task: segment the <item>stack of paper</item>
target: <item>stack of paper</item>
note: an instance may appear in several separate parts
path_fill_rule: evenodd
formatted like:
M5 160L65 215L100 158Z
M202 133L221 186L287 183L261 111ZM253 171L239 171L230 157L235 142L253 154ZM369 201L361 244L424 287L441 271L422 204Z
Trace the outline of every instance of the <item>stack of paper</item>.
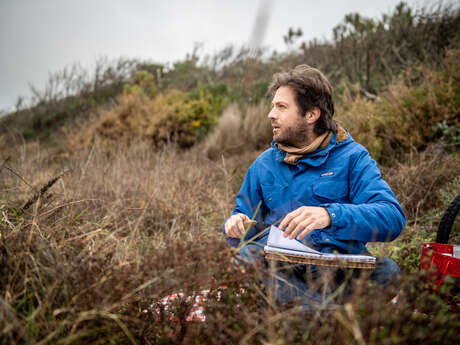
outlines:
M279 255L280 258L284 256L288 258L299 257L314 259L315 263L319 265L321 261L336 261L345 262L368 263L374 266L376 259L375 257L367 255L343 254L322 253L307 246L295 239L284 238L283 231L272 225L270 231L267 244L264 248L265 253ZM287 259L283 261L300 262L297 260L289 260ZM346 264L341 266L348 266ZM270 258L274 258L272 255Z

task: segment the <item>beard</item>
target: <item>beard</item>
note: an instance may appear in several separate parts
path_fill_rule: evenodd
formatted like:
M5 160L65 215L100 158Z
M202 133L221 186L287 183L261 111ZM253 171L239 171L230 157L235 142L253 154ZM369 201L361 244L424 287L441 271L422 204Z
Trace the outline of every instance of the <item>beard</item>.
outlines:
M308 137L309 137L307 124L298 122L296 125L279 129L277 134L273 134L273 139L275 143L300 148L304 146L308 143Z

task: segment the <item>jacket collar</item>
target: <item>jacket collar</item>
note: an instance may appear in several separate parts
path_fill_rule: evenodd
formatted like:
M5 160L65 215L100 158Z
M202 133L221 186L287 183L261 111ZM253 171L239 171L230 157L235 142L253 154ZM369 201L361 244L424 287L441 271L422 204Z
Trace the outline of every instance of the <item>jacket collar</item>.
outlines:
M337 141L337 133L333 133L333 134L329 143L325 148L319 148L315 151L303 158L299 160L298 164L303 164L315 167L322 165L326 161L330 151L336 147L352 141L351 135L347 130L345 136L343 132L339 134L340 138ZM277 162L284 163L284 159L286 152L280 150L274 141L272 141L271 146L275 151L275 158Z

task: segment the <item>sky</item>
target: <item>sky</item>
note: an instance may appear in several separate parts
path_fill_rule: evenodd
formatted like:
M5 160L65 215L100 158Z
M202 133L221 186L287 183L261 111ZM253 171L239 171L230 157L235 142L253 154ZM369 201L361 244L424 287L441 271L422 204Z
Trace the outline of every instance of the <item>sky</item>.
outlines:
M258 42L265 47L283 52L286 48L283 37L290 27L303 29L302 40L321 39L331 39L333 27L340 23L347 13L356 12L368 17L379 18L385 13L390 13L401 0L192 0L0 0L0 111L12 111L18 97L30 98L29 84L42 91L49 75L75 63L90 69L98 58L116 59L121 57L134 58L161 63L174 62L182 59L193 50L196 43L202 44L202 53L213 54L231 43L238 46ZM410 7L417 8L437 2L428 0L406 0ZM267 19L264 23L265 30L254 33L254 27L264 12Z

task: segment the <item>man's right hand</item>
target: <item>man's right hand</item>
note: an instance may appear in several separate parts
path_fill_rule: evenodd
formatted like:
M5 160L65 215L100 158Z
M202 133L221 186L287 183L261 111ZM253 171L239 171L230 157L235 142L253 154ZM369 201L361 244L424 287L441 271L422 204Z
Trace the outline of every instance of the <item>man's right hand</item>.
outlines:
M242 213L238 213L238 214L233 215L229 218L225 224L225 233L228 237L235 238L241 238L244 234L246 230L246 229L251 223L255 223L255 221L253 221L246 215Z

